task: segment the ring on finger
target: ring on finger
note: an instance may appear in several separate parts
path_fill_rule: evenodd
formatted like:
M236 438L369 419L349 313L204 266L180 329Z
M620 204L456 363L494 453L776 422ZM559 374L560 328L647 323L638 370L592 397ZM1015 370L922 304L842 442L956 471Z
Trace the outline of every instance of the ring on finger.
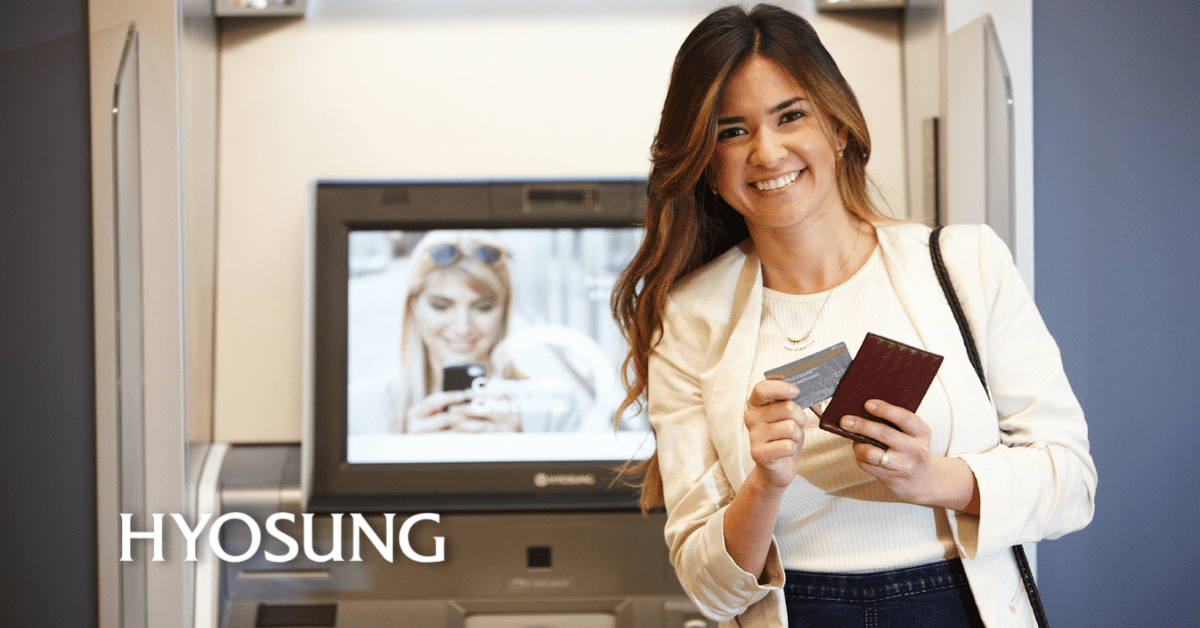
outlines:
M878 466L883 468L887 468L889 463L889 455L885 452L878 462Z

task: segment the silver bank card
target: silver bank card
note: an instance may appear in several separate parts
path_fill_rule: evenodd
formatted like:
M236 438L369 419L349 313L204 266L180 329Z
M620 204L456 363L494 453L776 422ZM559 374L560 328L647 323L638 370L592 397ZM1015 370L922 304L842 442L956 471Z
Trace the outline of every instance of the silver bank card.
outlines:
M820 403L833 395L851 360L845 343L839 343L817 353L765 372L766 379L786 380L799 388L800 392L793 400L803 408Z

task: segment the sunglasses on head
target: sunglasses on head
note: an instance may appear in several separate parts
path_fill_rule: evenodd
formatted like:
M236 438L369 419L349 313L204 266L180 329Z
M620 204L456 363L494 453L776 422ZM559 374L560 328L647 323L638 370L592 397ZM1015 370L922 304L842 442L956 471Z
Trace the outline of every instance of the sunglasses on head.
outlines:
M459 260L463 253L455 244L442 244L432 247L429 251L430 258L438 267L444 267L452 264ZM472 254L475 259L489 266L497 264L502 259L502 251L497 247L489 245L479 245L473 249Z

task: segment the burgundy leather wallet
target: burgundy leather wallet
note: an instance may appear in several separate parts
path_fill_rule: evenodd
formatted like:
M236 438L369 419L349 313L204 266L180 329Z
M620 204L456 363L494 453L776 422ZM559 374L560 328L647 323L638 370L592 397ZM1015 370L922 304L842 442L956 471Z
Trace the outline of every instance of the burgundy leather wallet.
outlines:
M883 423L895 428L894 424L868 413L863 406L869 399L880 399L915 413L943 361L942 356L868 332L861 346L839 383L829 404L821 415L820 428L853 440L887 449L883 443L864 436L846 431L838 425L845 415L853 415Z

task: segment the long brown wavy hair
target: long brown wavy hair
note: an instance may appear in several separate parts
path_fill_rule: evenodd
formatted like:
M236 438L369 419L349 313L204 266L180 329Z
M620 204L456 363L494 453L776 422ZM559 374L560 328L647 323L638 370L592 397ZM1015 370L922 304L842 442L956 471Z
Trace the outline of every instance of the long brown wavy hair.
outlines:
M868 222L883 219L868 197L865 167L871 151L867 126L854 94L810 24L800 16L776 6L760 4L748 12L734 5L709 14L691 31L676 56L658 130L653 143L644 239L636 256L617 282L610 304L630 349L621 369L626 396L616 415L619 420L629 408L644 408L648 381L648 360L662 326L661 314L670 291L684 277L750 236L743 218L711 191L709 168L716 144L717 110L726 81L750 58L757 55L775 62L798 83L815 109L828 121L831 147L835 132L846 133L846 144L836 170L839 193L846 208ZM662 481L656 454L642 464L628 466L622 471L641 477L641 507L646 511L663 505Z

